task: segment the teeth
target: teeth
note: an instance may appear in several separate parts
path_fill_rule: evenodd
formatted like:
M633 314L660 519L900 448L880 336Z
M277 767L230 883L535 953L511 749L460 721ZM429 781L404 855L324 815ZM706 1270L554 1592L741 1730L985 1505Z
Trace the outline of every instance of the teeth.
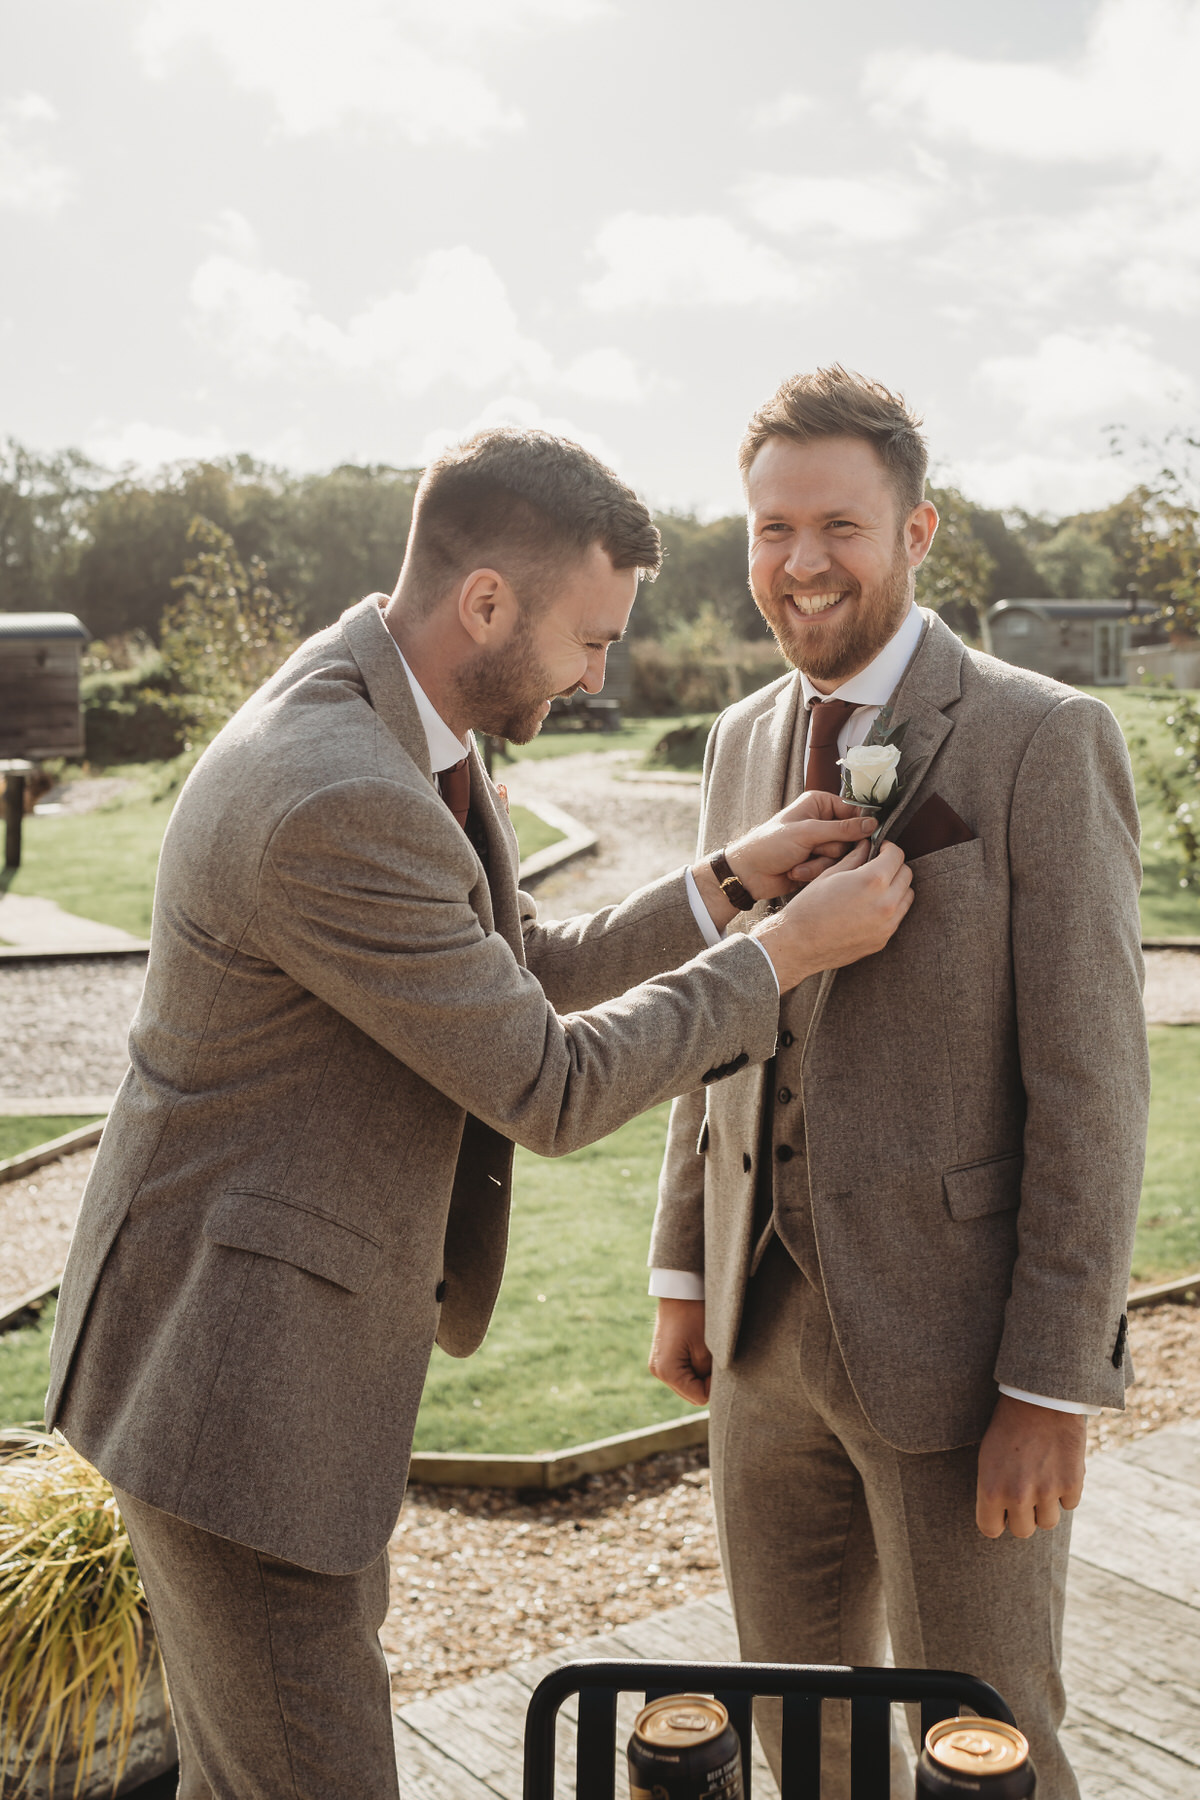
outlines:
M835 593L822 593L810 595L792 594L790 597L799 611L806 616L814 616L827 610L844 598L844 592L840 591Z

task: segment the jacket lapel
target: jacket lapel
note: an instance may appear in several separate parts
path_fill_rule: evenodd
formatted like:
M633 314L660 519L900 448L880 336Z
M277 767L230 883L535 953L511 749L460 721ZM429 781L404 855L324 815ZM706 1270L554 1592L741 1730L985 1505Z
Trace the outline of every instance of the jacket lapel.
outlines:
M740 831L750 829L771 817L792 798L787 789L797 732L800 685L799 676L794 676L782 686L773 706L756 719L751 734L744 766Z
M965 651L961 640L933 613L924 608L927 626L891 701L891 728L906 727L898 770L901 798L882 830L881 838L888 841L913 812L918 792L933 759L953 727L953 719L945 711L961 698L961 670ZM812 1043L838 971L824 971L813 1010L808 1042Z
M471 805L485 832L487 852L487 878L484 884L486 899L492 919L489 923L506 941L522 965L525 961L517 894L519 858L515 832L504 813L496 791L484 768L477 746L473 744L470 757Z

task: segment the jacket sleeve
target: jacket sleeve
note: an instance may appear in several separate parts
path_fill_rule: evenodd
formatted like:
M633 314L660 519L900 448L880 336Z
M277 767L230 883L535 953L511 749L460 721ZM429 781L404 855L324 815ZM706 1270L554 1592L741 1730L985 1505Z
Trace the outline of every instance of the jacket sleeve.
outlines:
M692 1272L702 1276L705 1269L704 1240L705 1157L700 1148L706 1115L706 1090L700 1089L678 1097L672 1105L648 1261L650 1267Z
M596 1140L644 1109L704 1083L705 1076L739 1058L762 1061L773 1049L778 1010L773 973L758 947L740 938L703 951L679 968L636 985L603 1004L561 1017L530 970L522 967L501 935L485 932L469 898L479 872L474 853L435 795L409 790L398 799L395 783L366 776L322 788L299 803L275 827L260 868L256 934L263 951L301 986L339 1012L439 1091L505 1136L542 1155L559 1155Z
M1016 1260L995 1379L1022 1390L1094 1405L1121 1406L1125 1371L1117 1340L1126 1297L1143 1170L1149 1091L1139 911L1138 816L1129 761L1119 727L1107 706L1076 694L1049 712L1030 741L1014 788L1009 845L1012 892L1012 947L1019 1053L1027 1106Z
M526 960L552 1004L562 1013L590 1007L699 954L705 944L687 898L685 871L680 870L637 891L620 904L558 922L540 923L534 898L523 890L520 895L521 920Z

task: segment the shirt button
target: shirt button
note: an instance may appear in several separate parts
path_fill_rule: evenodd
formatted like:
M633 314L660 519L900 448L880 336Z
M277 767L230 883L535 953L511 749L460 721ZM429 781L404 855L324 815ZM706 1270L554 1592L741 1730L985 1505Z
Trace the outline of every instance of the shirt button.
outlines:
M792 1047L794 1043L794 1036L789 1030L785 1030L780 1035L779 1040L780 1046L786 1049Z
M443 1301L446 1290L446 1283L444 1279L438 1282L435 1291L435 1300L439 1303Z
M778 1162L785 1163L789 1161L793 1158L794 1152L790 1145L782 1144L776 1148L776 1158Z
M786 1087L781 1087L778 1091L777 1097L778 1101L781 1105L787 1105L792 1100L793 1096L791 1090Z

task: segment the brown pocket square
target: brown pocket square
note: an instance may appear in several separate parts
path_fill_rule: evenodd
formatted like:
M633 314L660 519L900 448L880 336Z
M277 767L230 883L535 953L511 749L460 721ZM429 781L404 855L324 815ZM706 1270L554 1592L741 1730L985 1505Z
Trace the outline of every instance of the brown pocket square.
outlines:
M921 805L894 839L908 861L955 845L974 841L976 834L939 795L934 794Z

